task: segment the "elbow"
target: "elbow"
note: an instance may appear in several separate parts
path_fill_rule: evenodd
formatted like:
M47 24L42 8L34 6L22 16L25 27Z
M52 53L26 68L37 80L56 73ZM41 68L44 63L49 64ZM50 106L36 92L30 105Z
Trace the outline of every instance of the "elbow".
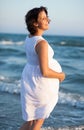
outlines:
M42 70L42 76L44 77L48 77L48 75L47 71L43 72Z

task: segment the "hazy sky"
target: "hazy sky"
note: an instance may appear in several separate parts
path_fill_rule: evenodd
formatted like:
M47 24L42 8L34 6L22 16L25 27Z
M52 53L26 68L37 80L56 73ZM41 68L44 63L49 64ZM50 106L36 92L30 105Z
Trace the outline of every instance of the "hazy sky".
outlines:
M84 0L40 0L42 1L38 0L0 0L0 32L17 33L27 33L27 32L25 24L24 17L28 10L34 7L37 7L44 6L48 8L49 16L51 20L50 27L48 31L46 31L46 34L66 35L75 35L84 36Z

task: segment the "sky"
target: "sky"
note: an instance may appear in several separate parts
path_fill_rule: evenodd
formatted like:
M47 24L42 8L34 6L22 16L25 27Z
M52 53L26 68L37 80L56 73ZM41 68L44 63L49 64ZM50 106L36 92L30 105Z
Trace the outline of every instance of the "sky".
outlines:
M49 19L50 17L51 21L50 25L49 30L46 31L45 34L54 35L63 35L80 36L84 36L84 0L40 0L42 1L38 0L0 0L0 32L7 33L21 33L23 34L28 33L26 27L24 18L26 13L31 9L35 7L38 7L43 6L47 7L48 11Z

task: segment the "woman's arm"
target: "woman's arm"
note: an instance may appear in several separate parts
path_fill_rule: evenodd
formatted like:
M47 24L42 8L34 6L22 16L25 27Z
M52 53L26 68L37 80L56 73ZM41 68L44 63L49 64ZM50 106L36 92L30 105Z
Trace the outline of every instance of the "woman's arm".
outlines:
M41 71L43 76L49 78L57 78L61 81L63 81L65 77L65 74L63 72L59 73L54 71L55 70L50 69L48 65L48 43L44 40L41 41L37 44L35 48L38 55L40 67Z

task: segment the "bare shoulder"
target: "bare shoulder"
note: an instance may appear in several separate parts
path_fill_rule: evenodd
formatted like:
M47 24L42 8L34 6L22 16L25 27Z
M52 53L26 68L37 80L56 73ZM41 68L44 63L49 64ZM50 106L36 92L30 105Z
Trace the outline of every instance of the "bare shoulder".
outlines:
M41 42L40 40L36 46L41 46L48 45L48 42L45 40L41 40Z
M46 40L43 40L39 41L35 48L37 53L40 51L48 48L48 42Z

